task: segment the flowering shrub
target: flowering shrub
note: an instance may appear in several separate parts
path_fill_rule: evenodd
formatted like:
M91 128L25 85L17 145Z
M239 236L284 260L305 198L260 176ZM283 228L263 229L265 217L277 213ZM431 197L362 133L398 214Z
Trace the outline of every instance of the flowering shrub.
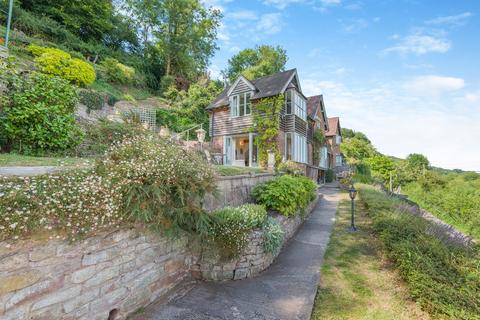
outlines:
M210 225L210 218L201 208L201 202L206 193L214 191L216 187L213 169L198 154L187 151L171 143L150 135L139 135L114 144L96 167L99 174L105 176L118 186L122 197L122 211L129 217L147 224L159 229L177 231L181 229L202 234L207 233Z
M293 216L297 214L299 210L305 208L315 197L316 186L314 182L308 178L303 176L297 176L285 175L269 181L255 187L252 193L257 202L266 206L267 208L275 210L286 216Z
M61 175L18 178L10 178L2 177L0 181L0 241L8 239L17 239L34 231L44 230L58 237L73 239L88 233L93 233L107 227L111 227L120 223L123 219L119 212L120 200L119 188L109 180L95 174L90 170L65 172Z
M279 165L277 169L280 172L293 175L301 175L305 172L304 171L300 165L296 162L288 160L281 163Z
M115 83L124 84L128 84L133 82L135 75L135 69L121 63L117 60L112 58L106 58L101 64L105 71L105 76L108 81Z
M246 204L237 208L239 211L245 218L246 223L252 228L257 228L262 227L267 217L267 212L264 206L263 205L251 204Z
M93 169L65 172L60 175L54 175L17 179L0 178L0 240L15 239L40 229L47 230L56 236L72 239L126 222L142 222L158 229L176 231L180 229L202 233L207 233L211 224L211 217L201 210L201 200L206 192L212 191L215 187L213 170L198 156L152 136L137 136L115 144Z
M282 227L274 218L268 217L263 227L264 231L264 243L263 241L264 250L274 255L278 254L281 248L283 242L284 236L284 231Z

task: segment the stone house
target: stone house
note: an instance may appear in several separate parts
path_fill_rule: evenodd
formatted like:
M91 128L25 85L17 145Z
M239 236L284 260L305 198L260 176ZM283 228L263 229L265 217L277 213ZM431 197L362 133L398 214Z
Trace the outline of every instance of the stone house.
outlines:
M283 160L290 160L301 164L305 170L305 174L316 180L322 177L328 168L328 144L322 147L321 153L322 157L318 163L313 163L313 158L314 149L312 141L314 129L319 129L326 133L329 125L322 96L306 97L303 93L296 68L252 80L251 81L240 75L231 86L226 87L222 93L207 107L209 113L210 127L209 134L212 140L212 149L221 154L224 165L245 166L253 167L258 166L258 149L255 143L256 134L252 129L253 124L252 105L264 98L273 97L283 94L285 98L285 103L280 115L280 133L278 139L278 144Z

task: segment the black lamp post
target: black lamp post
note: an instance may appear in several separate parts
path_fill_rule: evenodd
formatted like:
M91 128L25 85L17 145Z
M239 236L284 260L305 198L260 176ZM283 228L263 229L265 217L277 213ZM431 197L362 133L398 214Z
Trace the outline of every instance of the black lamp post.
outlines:
M355 216L354 218L355 212L355 207L354 200L356 196L357 192L357 191L352 184L349 190L349 195L351 199L351 224L350 231L356 231L355 222Z

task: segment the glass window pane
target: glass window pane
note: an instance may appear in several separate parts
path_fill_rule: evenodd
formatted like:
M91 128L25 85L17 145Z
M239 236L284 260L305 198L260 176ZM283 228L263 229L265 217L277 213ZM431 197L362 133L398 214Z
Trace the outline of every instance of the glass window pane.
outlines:
M286 114L291 114L292 112L292 92L291 90L286 92Z
M250 93L246 93L246 105L245 114L250 114L251 112L251 100L250 102L251 95Z
M285 149L286 156L286 160L292 160L292 146L293 148L292 142L292 138L291 134L286 134L286 145Z

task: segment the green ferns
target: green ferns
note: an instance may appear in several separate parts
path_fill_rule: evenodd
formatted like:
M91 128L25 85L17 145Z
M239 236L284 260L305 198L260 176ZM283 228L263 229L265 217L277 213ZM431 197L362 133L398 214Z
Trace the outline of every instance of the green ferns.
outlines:
M298 212L306 207L316 196L316 184L310 179L303 176L297 176L285 175L255 187L252 193L253 196L257 202L264 205L268 208L277 211L281 214L287 216L295 216Z

